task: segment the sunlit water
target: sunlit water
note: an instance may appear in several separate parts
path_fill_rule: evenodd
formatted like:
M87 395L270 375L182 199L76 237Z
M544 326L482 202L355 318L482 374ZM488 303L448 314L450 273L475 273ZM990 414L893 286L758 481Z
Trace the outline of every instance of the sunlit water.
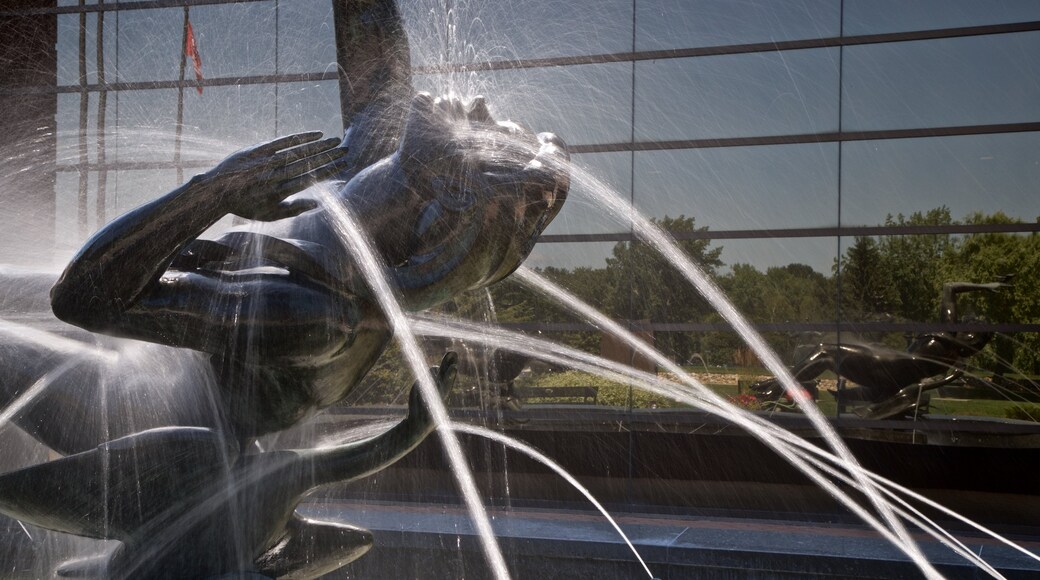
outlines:
M414 317L413 330L429 336L453 337L525 354L534 358L590 373L668 397L687 405L716 414L754 434L759 434L765 443L796 465L849 509L877 529L882 536L898 546L900 540L845 493L826 480L825 475L862 491L862 485L846 473L858 468L847 464L844 460L745 410L726 404L720 406L679 384L560 344L477 324L424 316ZM949 547L956 553L995 577L1001 577L989 564L966 548L959 541L912 506L899 494L965 523L1040 562L1040 557L990 530L902 486L869 472L860 470L862 474L880 487L886 503L895 502L894 512Z
M604 205L607 211L621 223L631 223L637 236L649 244L686 278L708 302L734 329L771 373L779 379L790 396L829 445L849 465L857 465L856 460L826 419L761 336L746 319L726 298L723 293L704 271L683 252L669 235L631 206L629 202L596 177L575 167L572 171L572 180L585 183L593 198ZM900 539L896 544L928 577L941 577L927 559L871 481L858 470L852 470L852 474L860 482L864 491L889 527Z
M860 468L823 418L762 339L723 298L709 279L676 248L670 239L642 216L634 215L631 206L597 183L593 176L579 175L619 218L634 221L636 233L659 248L742 334L773 374L781 378L805 414L818 426L838 455L830 455L755 415L733 407L683 372L664 356L637 340L630 343L680 378L682 385L667 383L656 377L635 375L631 369L610 367L606 361L581 359L575 352L561 358L561 345L540 345L529 337L506 338L487 328L467 329L456 325L446 329L426 319L414 323L420 330L524 352L641 386L715 413L741 425L764 440L782 442L788 446L777 451L818 479L822 473L866 492L889 526L878 521L863 509L857 513L909 554L930 577L937 574L924 559L899 521L902 516L958 549L956 543L901 501L896 493L944 510L940 506ZM500 435L450 423L409 328L410 323L399 313L388 287L379 293L381 305L389 317L439 426L450 459L477 528L497 578L509 577L453 431L462 430L489 437L510 446ZM449 14L432 25L447 47L435 60L439 65L474 59L474 48L466 42L454 14ZM364 250L364 236L335 202L329 208L343 235L359 253L373 286L385 285L380 264L368 261L372 254ZM62 338L8 325L6 329L27 340L39 339L56 349L67 349L69 357L117 357L115 353ZM75 366L69 361L43 376L15 403L5 408L0 416L0 425L45 391L55 378ZM185 136L184 159L218 159L236 147L221 141L199 139L193 142ZM473 75L463 72L447 75L440 92L473 93L483 91ZM168 147L173 132L142 130L133 135L127 128L120 129L131 149L137 144L159 139ZM570 301L569 306L610 333L626 336L620 326ZM530 271L521 270L518 275L543 291L555 292ZM75 163L79 154L72 146L59 150L58 163ZM137 204L132 193L120 201L118 195L109 215ZM973 554L957 552L993 575L995 571ZM74 250L83 239L72 236L60 241L67 252ZM837 497L843 494L823 478L819 484ZM241 145L264 139L263 135L242 138ZM200 514L213 507L202 503L194 510ZM112 150L120 145L112 140ZM6 328L0 322L0 335ZM948 516L960 517L945 510Z
M907 490L865 471L844 455L832 456L754 415L733 407L692 378L664 356L628 334L618 324L578 302L529 269L521 268L516 275L534 288L549 295L604 330L622 337L680 379L682 385L668 383L651 376L633 376L631 369L610 367L601 360L582 360L574 353L561 358L558 353L565 351L559 344L532 350L530 337L517 338L518 343L506 341L485 327L478 330L453 327L441 335L477 344L482 341L496 348L507 348L633 384L723 416L759 437L914 559L928 576L937 574L918 552L901 525L891 525L901 517L922 529L991 575L1000 576L989 565L907 503L897 493L930 506L986 532L993 533ZM327 203L333 196L327 189L323 194L331 217L367 272L371 286L382 289L380 303L392 323L439 426L451 462L496 578L508 578L508 571L453 430L473 431L473 427L452 426L427 370L426 363L411 334L410 324L400 311L382 274L383 268L365 248L364 235L339 203ZM571 170L601 193L604 203L621 218L636 220L638 234L655 243L680 268L688 266L684 274L713 301L721 304L720 310L737 316L737 327L746 326L708 280L691 264L684 264L685 258L668 238L651 223L633 212L630 206L577 168ZM71 357L97 357L115 362L121 358L118 353L43 332L14 322L0 323L0 332L46 343L51 348L64 351ZM179 525L158 534L153 554L172 541L190 525L220 505L234 490L228 489L226 494L201 503L179 519ZM827 477L872 495L873 503L889 522L887 527L843 493ZM45 391L53 378L70 369L71 362L51 371L25 392L23 406ZM267 475L267 469L254 472L236 486L255 483ZM788 374L773 354L759 353L763 361L773 360L779 377ZM5 409L0 419L12 417L22 408L14 404ZM420 331L431 332L428 320L414 323ZM801 400L807 413L817 412L811 401ZM802 389L792 389L796 400ZM993 534L1008 545L1014 544ZM759 338L759 348L766 348Z
M384 314L389 320L407 361L420 386L423 399L434 418L452 470L479 536L487 559L496 578L500 580L510 578L509 572L467 462L457 438L452 429L449 417L438 390L428 370L425 358L413 334L409 323L395 297L385 273L385 268L368 242L367 235L347 208L337 200L333 191L327 187L319 187L321 197L331 222L358 263Z

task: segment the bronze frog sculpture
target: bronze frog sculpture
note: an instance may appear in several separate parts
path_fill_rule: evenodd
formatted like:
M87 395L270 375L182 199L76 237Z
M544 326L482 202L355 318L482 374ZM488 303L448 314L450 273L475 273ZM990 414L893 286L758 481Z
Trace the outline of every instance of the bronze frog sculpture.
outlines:
M44 527L90 537L120 539L123 543L109 559L68 565L67 573L93 573L113 577L204 577L249 571L271 576L316 577L361 555L371 543L370 533L349 525L305 520L293 512L302 495L318 485L360 477L381 469L415 447L434 428L413 387L408 419L372 441L327 450L250 453L244 449L256 437L284 429L343 398L361 380L391 339L391 329L316 197L298 193L343 171L352 141L350 131L342 144L314 133L293 135L240 151L177 189L114 220L89 240L50 291L55 316L92 333L145 341L167 347L165 356L195 359L203 370L174 376L163 393L141 393L131 381L107 380L105 397L125 406L132 419L122 422L85 417L105 363L85 361L86 371L60 375L17 424L67 457L0 476L0 511ZM569 185L566 145L551 133L534 134L513 123L495 121L483 99L436 98L420 92L411 99L397 150L355 174L334 196L364 223L405 310L431 308L462 291L494 284L517 268L565 201ZM273 223L203 241L199 236L227 214ZM35 354L41 366L56 357L29 343L5 347L5 361ZM433 373L445 394L455 377L456 357L448 353ZM83 421L44 420L48 417L85 416ZM239 530L236 541L226 541L232 524ZM8 402L20 392L7 387Z

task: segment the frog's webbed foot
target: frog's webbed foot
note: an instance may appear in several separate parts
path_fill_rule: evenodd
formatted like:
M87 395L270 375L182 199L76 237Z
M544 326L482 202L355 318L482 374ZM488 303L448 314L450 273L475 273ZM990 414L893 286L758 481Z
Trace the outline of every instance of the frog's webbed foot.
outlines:
M298 580L316 578L332 572L364 555L373 545L373 534L366 529L344 523L312 520L294 513L287 525L285 535L277 543L258 558L255 563L257 571L273 578Z
M430 412L428 403L423 398L418 380L412 387L409 397L409 412L405 422L417 432L421 432L423 437L437 427L434 416ZM435 381L441 401L445 399L456 381L458 362L457 353L448 351L444 354L439 365L430 369Z

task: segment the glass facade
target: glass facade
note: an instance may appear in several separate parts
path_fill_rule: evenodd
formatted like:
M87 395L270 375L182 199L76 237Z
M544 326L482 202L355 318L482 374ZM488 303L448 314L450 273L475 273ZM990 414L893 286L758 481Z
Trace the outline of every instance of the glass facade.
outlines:
M971 298L994 316L974 320L1019 345L1033 344L1040 318L1030 264L1040 208L1034 185L1040 181L1040 34L1034 2L885 3L835 0L752 2L654 0L448 4L430 1L401 2L419 91L486 96L496 116L560 134L571 146L576 172L570 199L529 260L581 296L597 296L614 318L643 321L676 362L697 360L745 383L763 371L741 364L743 349L731 344L717 314L685 303L698 300L672 277L647 275L644 250L629 215L612 215L598 196L606 191L673 232L753 321L778 336L777 349L788 364L797 363L792 343L849 341L864 323L881 335L939 326L939 301L944 282L991 282L999 275L1016 275L1016 285L997 295ZM53 83L32 88L54 104L55 136L53 214L24 225L26 233L41 226L54 230L53 262L58 265L99 225L240 147L286 133L316 128L334 136L342 132L333 2L268 0L179 6L66 1L36 9L32 17L56 23ZM977 357L982 381L1010 373L1029 384L1017 405L1030 406L1040 390L1030 379L1040 371L1027 347L1000 363L991 346ZM201 82L180 49L189 15L202 59ZM533 300L518 324L560 319ZM887 272L868 279L857 273L863 248L871 250L869 265ZM1013 248L987 261L972 253L993 251L987 243Z
M866 339L901 348L904 333L952 331L938 317L943 283L988 283L1013 273L1023 282L994 295L970 295L972 322L999 338L971 360L976 387L1007 379L1018 381L1020 392L976 393L1007 403L988 415L1038 411L1036 334L1040 329L1040 303L1031 276L1040 214L1040 24L1036 2L955 2L643 0L479 3L428 1L400 2L409 35L416 88L437 94L486 95L496 115L563 136L571 148L575 171L570 199L528 261L619 320L638 320L674 361L725 375L727 393L764 374L719 318L634 232L633 211L669 229L771 340L789 365L812 344L848 341L868 327ZM53 69L37 71L37 82L4 87L7 97L32 95L53 107L53 192L36 194L44 210L16 223L13 240L53 231L53 252L43 260L61 264L103 222L155 196L232 151L279 134L315 129L337 136L342 131L333 3L329 0L202 2L198 4L48 1L7 14L54 23ZM524 315L507 320L516 325L587 324L530 299ZM181 50L188 18L203 61L200 81ZM594 351L601 346L588 326L573 344ZM9 243L2 261L26 261L22 243ZM610 213L600 194L618 195L628 210Z
M723 292L816 399L821 411L880 469L900 463L868 445L926 443L982 460L973 466L907 445L907 464L959 473L939 483L902 465L915 488L941 488L977 516L1013 523L1036 517L1035 498L1035 478L1017 477L1015 459L980 485L989 453L1036 452L1040 406L1040 5L1034 0L521 0L511 1L397 0L408 36L415 90L486 98L494 116L560 135L569 145L573 167L569 200L532 250L526 265L623 325L730 402L808 433L804 416L789 399L761 392L773 374L710 302L640 231L642 216L670 234L679 250ZM102 224L170 190L235 150L285 134L313 130L342 136L346 66L337 50L337 0L0 0L0 20L6 77L0 78L0 126L9 137L0 147L0 197L7 219L0 234L0 278L41 270L55 274ZM734 460L733 425L690 406L554 362L527 360L513 377L497 381L487 369L489 349L453 339L427 340L431 362L449 347L481 361L464 369L448 403L466 421L494 425L570 461L583 481L618 505L748 510L827 510L800 474L774 481L781 459L761 446L762 462ZM550 356L572 348L666 378L666 370L514 277L490 288L457 296L430 316L488 324L554 343ZM400 413L413 378L392 346L357 389L288 439L323 440L330 425ZM886 360L920 352L931 339L945 346L953 374L928 378L882 396L851 379L842 353L862 348L887 375ZM493 498L504 506L555 486L538 468L510 459L496 446L464 440ZM423 458L399 468L406 475L371 484L375 500L455 495L450 479ZM1012 494L1009 503L979 503L963 490ZM189 21L202 64L198 75L185 49ZM762 493L757 484L788 486L780 500ZM882 412L899 397L911 402L893 416ZM18 304L0 285L0 310ZM229 215L214 230L243 222Z

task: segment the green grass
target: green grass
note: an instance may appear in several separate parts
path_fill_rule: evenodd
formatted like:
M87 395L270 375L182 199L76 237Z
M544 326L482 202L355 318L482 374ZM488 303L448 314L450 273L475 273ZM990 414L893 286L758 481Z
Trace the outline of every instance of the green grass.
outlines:
M1004 400L972 399L944 399L933 395L930 406L930 413L940 415L990 417L1040 421L1040 405L1031 403L1021 403ZM524 380L522 386L535 387L593 386L598 388L598 404L603 406L628 407L630 387L591 374L578 371L561 372L530 375ZM631 389L633 408L680 408L684 406L668 398L638 389ZM838 403L828 393L821 393L817 405L825 416L836 416ZM739 394L737 384L709 384L708 387L723 397L735 397ZM760 376L759 369L746 369L746 373L739 375L745 377Z
M579 371L565 371L563 372L541 374L528 377L520 386L529 387L593 386L598 388L597 404L607 406L628 407L629 386ZM668 398L638 389L632 389L632 404L634 408L680 408L684 406ZM708 384L707 386L723 397L736 397L739 391L736 384ZM836 402L828 395L824 394L818 402L821 411L826 415L834 415L836 411Z
M1021 403L1004 400L966 399L945 399L933 397L930 404L930 413L945 415L1011 418L1026 420L1040 421L1040 405L1029 403Z

